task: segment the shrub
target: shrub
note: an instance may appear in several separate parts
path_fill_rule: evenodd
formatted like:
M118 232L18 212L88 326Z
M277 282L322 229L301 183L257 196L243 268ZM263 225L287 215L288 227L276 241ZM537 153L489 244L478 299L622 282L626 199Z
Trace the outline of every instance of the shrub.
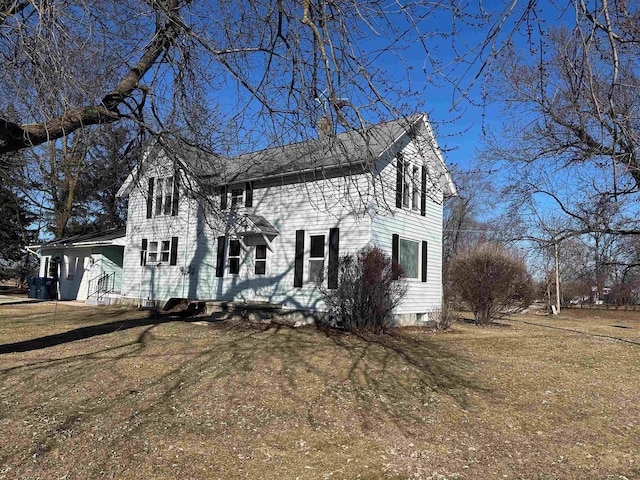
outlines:
M441 308L433 311L429 313L429 320L433 321L436 329L440 331L446 331L450 329L454 320L454 316L447 302L443 302Z
M522 260L501 246L487 243L478 245L461 253L454 258L450 267L450 279L454 289L464 302L468 303L473 312L476 323L486 325L490 323L508 308L515 306L527 306L531 303L533 295L533 282Z
M338 269L338 288L333 290L323 290L324 296L329 316L337 327L352 331L371 331L378 333L394 324L393 309L399 304L406 293L406 283L398 278L401 274L401 267L393 263L390 257L377 247L366 247L355 253L341 257Z

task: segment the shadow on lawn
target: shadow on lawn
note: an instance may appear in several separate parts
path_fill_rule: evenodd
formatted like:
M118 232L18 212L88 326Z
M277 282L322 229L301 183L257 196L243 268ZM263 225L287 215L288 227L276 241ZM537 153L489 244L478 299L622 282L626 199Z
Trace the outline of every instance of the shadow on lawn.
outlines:
M394 391L398 399L407 395L416 399L429 399L430 394L436 392L447 395L463 408L468 408L467 393L471 391L488 392L474 373L475 367L470 359L451 351L447 346L430 336L406 332L401 329L392 330L382 335L364 334L352 335L358 338L359 342L348 341L350 335L326 328L325 335L337 345L343 347L353 360L349 379L355 379L359 374L361 381L372 387L379 388L386 382L386 390ZM402 372L407 372L403 379Z
M77 328L56 334L44 336L32 339L0 345L0 355L12 353L25 352L47 348L79 340L91 338L97 336L144 326L155 325L177 320L176 315L163 315L153 314L145 318L139 319L131 319L119 320L87 326Z
M297 328L279 324L251 323L236 319L217 318L213 326L185 330L181 329L158 335L157 326L179 319L174 315L152 315L146 318L111 321L58 334L0 346L0 353L24 352L141 327L135 334L115 337L110 346L95 344L96 349L59 358L43 358L3 370L2 375L32 388L29 398L37 400L27 413L43 408L58 420L47 424L26 449L28 457L46 455L55 448L67 448L66 430L72 428L79 433L107 421L110 426L98 450L104 455L94 460L96 472L113 461L108 453L133 444L143 450L141 439L171 430L178 435L183 431L205 436L238 435L241 442L248 423L253 430L265 427L265 431L302 420L314 429L347 429L359 424L361 430L375 432L391 421L408 434L420 431L436 420L441 405L435 394L447 396L464 409L470 392L487 392L476 378L471 360L448 349L438 338L418 333L393 332L382 335L354 335L329 329ZM214 423L216 430L199 430L198 424L208 419L211 405L223 405L228 412L242 412L222 417L224 423ZM3 462L19 464L24 460L22 450L8 453ZM103 375L104 387L96 387L96 375ZM16 401L15 415L21 415L25 407ZM148 369L156 374L137 376Z
M331 401L337 396L350 396L361 408L356 410L365 426L372 421L369 408L375 404L399 424L408 421L419 421L437 400L435 394L448 396L463 409L470 408L468 397L470 392L490 393L490 389L483 385L475 373L476 367L470 359L449 349L445 343L427 334L398 330L379 335L356 335L323 327L298 329L285 325L273 324L237 325L237 330L246 332L246 336L216 347L216 355L226 351L231 357L231 363L248 373L264 364L283 362L278 374L289 384L287 394L301 405L307 405L310 423L319 425L323 422L312 422L313 417L321 417L325 401ZM309 375L315 376L310 383L323 383L322 394L311 401L297 393L306 386L303 382ZM224 323L217 328L228 328Z

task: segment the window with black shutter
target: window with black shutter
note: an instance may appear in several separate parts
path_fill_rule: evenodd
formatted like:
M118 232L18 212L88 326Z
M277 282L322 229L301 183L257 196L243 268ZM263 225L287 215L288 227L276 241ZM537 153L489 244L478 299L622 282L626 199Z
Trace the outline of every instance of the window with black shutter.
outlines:
M266 273L267 246L264 244L256 245L255 252L255 275L265 275Z

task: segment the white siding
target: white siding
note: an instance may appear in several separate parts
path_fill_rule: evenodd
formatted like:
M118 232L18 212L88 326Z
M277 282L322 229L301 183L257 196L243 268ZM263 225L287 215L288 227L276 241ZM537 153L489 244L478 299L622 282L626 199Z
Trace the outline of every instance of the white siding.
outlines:
M400 149L407 164L421 166L435 155L428 149L422 149L405 136L377 164L377 173L346 176L285 178L254 183L253 207L236 207L237 213L253 213L263 216L279 231L267 253L266 275L254 275L255 244L263 243L262 237L253 235L244 238L248 251L241 253L241 266L239 275L231 275L228 270L229 262L225 254L225 277L216 277L217 237L229 232L230 195L228 209L221 215L219 209L219 196L197 199L181 189L178 216L161 215L146 219L147 177L165 177L173 175L173 166L151 161L130 194L124 265L125 277L122 292L123 296L138 299L141 304L146 300L166 300L173 297L207 300L261 300L282 304L290 308L320 310L324 308L318 286L308 282L310 235L325 235L325 270L327 266L329 230L336 227L340 229L340 256L370 244L378 246L391 255L393 234L419 242L419 251L422 255L421 242L428 241L427 282L421 282L421 271L416 279L407 280L409 287L406 298L396 314L414 314L413 319L440 307L442 294L442 193L437 180L429 181L425 217L416 209L396 208L396 166L394 158ZM178 236L177 265L139 265L142 240L161 242ZM294 268L296 230L305 230L304 285L300 288L294 287Z
M275 181L255 185L252 208L238 207L238 213L248 212L263 215L279 232L267 253L267 274L261 277L254 274L254 250L256 243L263 243L262 237L254 235L244 238L249 250L241 255L242 263L240 275L229 275L227 260L224 278L216 278L217 237L225 234L225 223L229 210L222 219L217 211L209 214L205 202L188 199L182 190L178 216L160 216L146 219L147 178L171 174L171 169L156 164L151 166L130 194L126 245L124 261L125 279L122 292L124 297L137 298L142 303L146 300L164 300L173 297L207 300L264 300L294 308L318 310L323 308L320 292L315 284L306 282L301 289L293 287L296 230L306 230L305 247L304 280L308 278L309 235L325 234L325 249L327 261L329 228L340 228L340 255L363 247L368 243L370 236L370 218L366 213L371 199L366 176L307 179L302 183ZM178 236L178 265L140 266L140 251L143 237L149 242L167 240ZM219 202L217 197L208 199L218 207Z
M372 243L391 255L392 251L392 235L397 234L401 237L419 242L428 241L427 266L427 282L421 282L421 269L417 279L407 279L408 291L403 303L395 311L399 314L423 314L440 308L442 296L442 218L443 212L442 193L436 181L430 181L428 176L427 187L426 215L422 216L419 209L396 208L396 187L397 175L395 155L397 151L389 152L389 157L379 162L378 166L379 174L375 177L375 181L384 196L378 199L378 207L372 223ZM400 146L404 160L411 166L421 166L424 158L427 162L431 160L431 154L417 148L414 142ZM422 256L421 246L418 250Z

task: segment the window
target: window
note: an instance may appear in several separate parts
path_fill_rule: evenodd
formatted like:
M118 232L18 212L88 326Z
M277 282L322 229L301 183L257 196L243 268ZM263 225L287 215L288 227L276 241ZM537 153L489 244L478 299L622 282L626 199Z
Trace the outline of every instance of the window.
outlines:
M322 283L324 277L325 237L324 235L315 235L310 237L310 245L309 268L309 282Z
M412 204L412 210L419 210L420 197L419 180L419 168L416 166L413 167L412 184L413 191Z
M266 271L266 262L267 248L265 244L256 245L255 254L255 275L265 275Z
M241 188L233 188L231 191L231 206L234 207L234 206L241 205L243 200L243 189Z
M239 274L240 266L240 254L241 248L239 240L231 240L229 243L229 251L228 255L229 263L229 274Z
M170 215L172 212L172 207L173 181L173 177L169 177L165 179L164 185L163 206L163 211L164 215Z
M399 263L402 267L404 271L404 276L407 278L418 278L419 266L419 250L418 252L419 245L417 241L415 241L404 239L400 239L399 246Z
M164 264L177 265L178 245L179 237L171 237L171 240L149 241L146 239L142 239L140 253L140 266L154 266Z
M160 262L165 263L169 262L170 254L170 241L166 240L161 242Z
M158 263L158 242L154 241L150 242L149 242L148 246L147 255L147 263L151 264L155 264Z
M412 164L405 160L400 154L396 160L397 177L396 180L396 207L415 210L420 210L422 215L421 199L424 197L423 189L424 185L421 185L420 176L420 167Z
M403 192L403 208L411 208L411 175L409 165L405 165L405 171L402 188Z
M169 215L175 216L178 212L178 190L174 175L164 178L149 178L149 186L147 202L147 218L152 218L152 216Z
M156 183L155 213L156 217L162 214L163 193L164 183L164 179L158 178Z

